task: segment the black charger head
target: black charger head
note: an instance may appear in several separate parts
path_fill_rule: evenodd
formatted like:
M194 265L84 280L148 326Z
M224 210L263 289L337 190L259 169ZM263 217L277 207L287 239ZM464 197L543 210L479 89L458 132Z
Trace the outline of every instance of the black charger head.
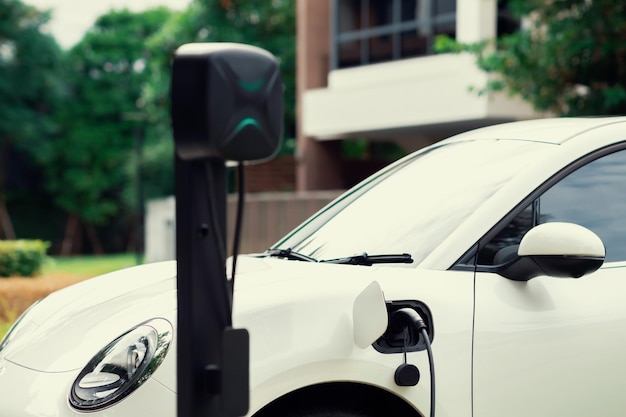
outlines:
M176 152L181 159L188 160L214 157L234 161L257 161L269 159L278 152L282 138L283 122L283 89L278 60L273 55L263 49L248 45L229 43L191 43L179 47L174 56L171 87L171 113Z

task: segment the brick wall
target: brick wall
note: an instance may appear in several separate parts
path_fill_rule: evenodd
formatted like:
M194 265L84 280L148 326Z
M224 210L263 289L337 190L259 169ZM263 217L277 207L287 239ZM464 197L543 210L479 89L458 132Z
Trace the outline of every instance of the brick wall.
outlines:
M295 189L295 161L293 155L281 155L268 162L245 166L245 189L247 193L252 193L274 191L291 191Z

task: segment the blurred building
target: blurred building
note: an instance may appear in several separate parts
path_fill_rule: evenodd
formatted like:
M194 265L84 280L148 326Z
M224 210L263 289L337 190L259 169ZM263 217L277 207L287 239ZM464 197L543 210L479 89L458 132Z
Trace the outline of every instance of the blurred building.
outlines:
M519 24L509 16L505 1L490 0L297 0L297 76L298 116L296 186L297 190L334 189L345 188L354 182L342 156L342 141L394 142L408 152L428 145L453 134L476 127L520 119L537 117L528 104L510 98L504 94L478 94L470 88L479 89L486 85L488 75L476 68L474 56L450 54L434 54L433 45L436 36L444 34L465 43L471 43L516 30Z

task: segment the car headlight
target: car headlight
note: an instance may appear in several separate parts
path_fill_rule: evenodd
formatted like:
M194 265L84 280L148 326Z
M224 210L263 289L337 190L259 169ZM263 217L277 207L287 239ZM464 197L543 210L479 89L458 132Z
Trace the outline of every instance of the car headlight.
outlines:
M84 411L91 411L110 406L123 399L144 383L155 371L164 359L167 353L172 337L172 325L164 319L155 319L144 323L130 330L113 341L95 355L80 373L72 385L69 398L71 405L77 409Z

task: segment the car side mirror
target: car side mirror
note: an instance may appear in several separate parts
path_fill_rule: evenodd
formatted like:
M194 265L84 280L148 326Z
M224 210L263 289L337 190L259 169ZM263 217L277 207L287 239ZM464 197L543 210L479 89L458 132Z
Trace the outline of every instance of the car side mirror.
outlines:
M517 256L505 264L499 274L513 280L526 281L537 276L545 275L555 277L578 278L595 271L602 265L605 259L605 248L601 239L592 231L582 226L571 223L557 222L540 224L528 231L522 239L517 250Z

